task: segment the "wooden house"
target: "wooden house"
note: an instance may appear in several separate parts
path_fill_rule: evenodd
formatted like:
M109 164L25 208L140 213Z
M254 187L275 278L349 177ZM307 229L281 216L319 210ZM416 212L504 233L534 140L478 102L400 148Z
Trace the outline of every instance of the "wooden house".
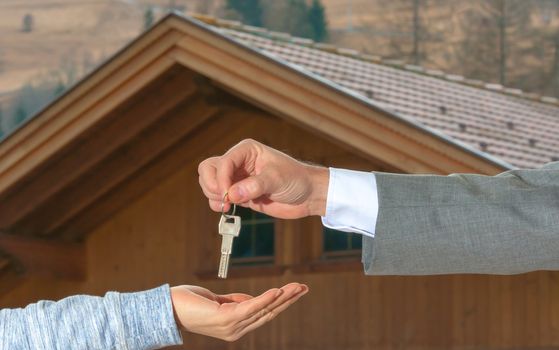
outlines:
M253 138L307 161L338 167L408 173L438 173L466 172L493 174L515 167L535 167L555 159L559 145L559 107L557 101L395 62L226 21L169 15L65 94L0 143L0 307L19 307L40 299L57 299L77 293L102 294L108 290L137 291L165 283L202 285L214 291L257 293L294 280L309 284L310 295L269 324L233 344L186 333L184 349L539 349L559 347L559 273L539 272L515 276L483 276L477 275L364 277L360 259L360 239L353 235L325 232L318 218L284 221L244 212L245 222L228 280L216 279L220 238L217 233L218 214L211 212L198 184L197 164L207 157L220 154L243 138Z

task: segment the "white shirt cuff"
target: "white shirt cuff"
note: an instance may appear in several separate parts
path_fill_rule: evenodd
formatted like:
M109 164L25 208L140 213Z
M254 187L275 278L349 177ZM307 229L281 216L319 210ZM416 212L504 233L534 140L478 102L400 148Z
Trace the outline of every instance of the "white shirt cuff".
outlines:
M379 207L376 179L374 173L368 172L355 171L343 169L329 168L329 183L326 208L326 214L322 219L323 226L333 229L348 232L358 233L372 237L374 237Z

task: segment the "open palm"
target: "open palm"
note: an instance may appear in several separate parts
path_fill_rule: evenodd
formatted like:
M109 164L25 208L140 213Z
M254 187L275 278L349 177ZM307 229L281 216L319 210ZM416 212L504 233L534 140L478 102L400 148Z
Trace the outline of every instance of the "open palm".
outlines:
M271 289L260 295L255 297L246 294L238 293L223 295L218 295L203 287L184 285L171 288L173 304L178 324L184 329L191 332L230 341L237 340L245 334L259 327L272 319L308 292L308 287L298 283L292 283L280 288Z

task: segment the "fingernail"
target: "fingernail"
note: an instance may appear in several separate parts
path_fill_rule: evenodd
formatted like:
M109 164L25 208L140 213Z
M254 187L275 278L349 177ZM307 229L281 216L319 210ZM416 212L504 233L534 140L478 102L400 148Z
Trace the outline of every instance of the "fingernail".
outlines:
M231 189L232 194L236 201L243 201L243 200L246 196L246 190L241 186L236 186Z
M281 289L280 289L276 292L275 296L276 298L282 295L283 294L283 290Z

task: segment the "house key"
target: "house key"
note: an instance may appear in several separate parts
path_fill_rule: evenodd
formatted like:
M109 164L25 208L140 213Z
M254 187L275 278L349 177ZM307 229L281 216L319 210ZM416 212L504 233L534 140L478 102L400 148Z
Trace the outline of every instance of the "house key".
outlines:
M223 209L225 200L227 193L224 196L222 203L222 212L218 227L220 236L222 234L221 256L218 273L218 278L226 278L228 270L230 257L232 251L233 241L235 237L238 237L241 227L241 218L234 215L236 208L235 204L232 204L233 210L231 215L224 213Z

